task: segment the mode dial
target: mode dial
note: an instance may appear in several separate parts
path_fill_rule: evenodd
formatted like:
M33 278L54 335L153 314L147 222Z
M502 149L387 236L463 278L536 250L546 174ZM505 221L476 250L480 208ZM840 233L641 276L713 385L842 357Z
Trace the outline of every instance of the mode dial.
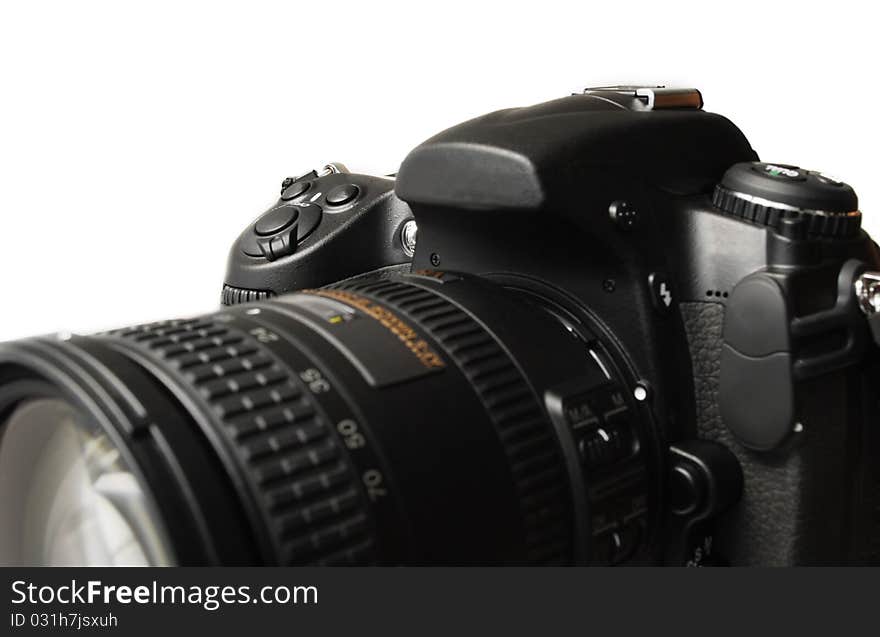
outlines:
M803 218L807 235L818 238L848 238L858 234L861 224L861 214L858 209L858 199L854 190L848 185L815 171L806 170L795 166L758 162L737 163L729 169L716 189L713 198L713 204L727 214L755 223L778 228L782 219Z

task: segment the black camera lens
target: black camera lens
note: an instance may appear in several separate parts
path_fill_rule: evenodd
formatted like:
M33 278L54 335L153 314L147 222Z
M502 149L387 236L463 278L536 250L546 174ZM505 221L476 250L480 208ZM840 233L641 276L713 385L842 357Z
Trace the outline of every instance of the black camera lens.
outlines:
M555 564L620 561L638 551L651 530L651 431L633 401L618 353L608 350L589 331L537 299L483 279L450 275L412 275L389 278L368 277L191 319L160 322L87 337L33 339L0 346L0 491L2 497L0 559L3 563L266 564Z
M63 565L96 564L162 565L170 563L171 557L162 522L153 509L151 499L125 454L87 414L62 398L38 398L31 396L16 404L0 427L3 434L0 440L0 563L11 565Z

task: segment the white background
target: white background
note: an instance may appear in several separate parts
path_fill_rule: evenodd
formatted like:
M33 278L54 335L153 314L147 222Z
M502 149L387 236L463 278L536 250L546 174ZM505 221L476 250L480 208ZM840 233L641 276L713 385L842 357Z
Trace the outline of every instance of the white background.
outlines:
M156 2L30 2L0 3L0 340L65 329L85 331L212 310L217 306L228 248L243 227L275 199L281 178L340 160L357 172L392 172L412 145L450 125L494 109L555 99L588 85L643 82L700 87L708 109L725 114L738 123L762 158L824 170L856 186L868 229L879 236L877 32L872 3L744 2L566 2L441 3L329 2L289 3Z

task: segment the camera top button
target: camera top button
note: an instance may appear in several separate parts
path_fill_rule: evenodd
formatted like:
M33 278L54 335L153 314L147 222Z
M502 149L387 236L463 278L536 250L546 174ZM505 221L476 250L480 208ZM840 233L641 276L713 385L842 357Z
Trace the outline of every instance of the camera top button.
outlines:
M284 229L294 223L299 215L299 210L293 206L281 206L271 210L262 216L256 223L254 227L256 234L265 236L274 234Z
M296 181L286 187L281 194L281 199L286 201L301 196L309 190L311 183L307 181Z
M328 193L326 197L326 202L332 206L341 206L350 203L356 199L360 192L360 189L355 184L345 184L333 188Z

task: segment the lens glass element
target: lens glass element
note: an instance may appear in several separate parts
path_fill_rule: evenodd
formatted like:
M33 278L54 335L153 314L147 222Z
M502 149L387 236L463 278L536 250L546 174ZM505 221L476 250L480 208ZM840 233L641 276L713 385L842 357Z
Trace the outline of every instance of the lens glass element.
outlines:
M0 565L59 566L88 565L169 565L173 559L161 522L152 505L152 501L121 450L109 439L97 422L60 398L38 398L19 403L0 427Z

